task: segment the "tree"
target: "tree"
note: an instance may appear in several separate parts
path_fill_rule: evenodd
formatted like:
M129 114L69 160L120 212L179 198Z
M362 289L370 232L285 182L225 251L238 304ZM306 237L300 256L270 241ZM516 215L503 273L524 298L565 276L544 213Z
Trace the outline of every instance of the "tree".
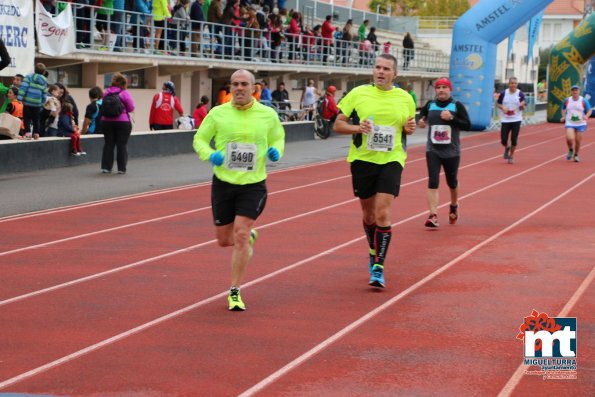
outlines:
M550 52L551 50L551 46L549 47L544 49L540 49L539 52L539 60L540 62L538 68L538 77L537 81L541 81L542 79L546 79L547 71L547 67L549 63Z
M448 17L458 17L464 14L470 7L467 0L428 0L419 2L423 5L419 9L419 15L429 17L433 16Z
M416 15L419 8L424 2L426 0L372 0L368 3L368 7L371 11L376 12L378 6L380 5L380 13L385 14L388 10L390 5L391 15L396 16L412 16Z
M370 0L368 6L371 11L375 12L380 5L379 12L385 14L388 10L390 5L391 11L391 15L396 16L416 16L416 15L429 17L433 16L450 17L457 17L462 15L470 8L468 0Z

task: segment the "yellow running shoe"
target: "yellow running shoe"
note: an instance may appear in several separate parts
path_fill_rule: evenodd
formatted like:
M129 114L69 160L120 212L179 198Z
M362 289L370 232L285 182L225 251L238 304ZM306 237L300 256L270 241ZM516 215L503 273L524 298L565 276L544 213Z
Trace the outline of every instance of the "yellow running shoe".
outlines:
M246 306L242 300L239 289L235 288L232 288L228 297L229 310L232 311L242 311L246 310Z

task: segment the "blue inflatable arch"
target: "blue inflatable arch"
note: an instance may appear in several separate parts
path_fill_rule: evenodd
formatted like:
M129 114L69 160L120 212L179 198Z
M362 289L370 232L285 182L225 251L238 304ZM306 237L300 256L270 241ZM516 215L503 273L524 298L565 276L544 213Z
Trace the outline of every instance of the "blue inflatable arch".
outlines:
M493 94L495 72L497 45L529 20L548 6L554 0L483 0L458 19L453 28L453 37L450 62L450 78L454 87L453 97L464 104L468 111L472 125L472 130L484 130L491 122Z

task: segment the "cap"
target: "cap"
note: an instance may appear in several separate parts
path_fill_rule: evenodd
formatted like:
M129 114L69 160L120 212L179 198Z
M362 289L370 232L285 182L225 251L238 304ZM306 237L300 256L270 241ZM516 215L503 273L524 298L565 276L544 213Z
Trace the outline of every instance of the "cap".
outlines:
M572 89L570 90L579 89L581 88L577 85L574 85L570 88Z
M175 86L173 82L172 81L168 81L163 84L163 85L165 89L173 93L174 91L175 93Z
M453 89L451 81L447 78L446 77L442 77L437 80L434 85L436 88L441 85L444 85L448 87L452 91Z
M327 92L334 93L335 93L337 89L335 88L337 87L330 85L332 86L327 87Z

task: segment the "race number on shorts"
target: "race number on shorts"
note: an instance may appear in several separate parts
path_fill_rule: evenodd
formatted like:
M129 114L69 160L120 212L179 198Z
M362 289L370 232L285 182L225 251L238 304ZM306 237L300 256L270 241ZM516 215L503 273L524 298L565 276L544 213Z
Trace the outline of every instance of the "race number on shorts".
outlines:
M367 145L367 150L380 151L384 151L384 152L393 150L395 142L396 136L396 128L391 126L374 125L370 134L368 134Z
M431 136L431 140L433 144L451 144L451 127L448 125L432 125L430 132Z
M247 143L241 143L231 142L226 145L225 167L231 170L246 171L254 171L257 155L257 149L255 144Z

